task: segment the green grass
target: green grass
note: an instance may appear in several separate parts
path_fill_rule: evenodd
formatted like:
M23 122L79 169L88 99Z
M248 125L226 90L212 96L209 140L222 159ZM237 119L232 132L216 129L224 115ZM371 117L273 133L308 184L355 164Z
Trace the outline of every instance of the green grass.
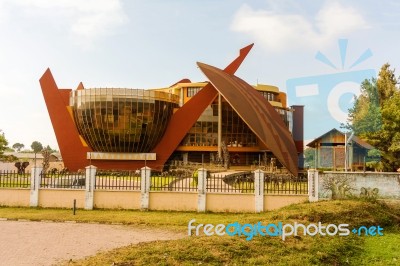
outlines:
M76 210L76 215L73 215L72 209L33 208L22 208L0 207L0 217L11 219L26 219L36 221L46 220L61 221L73 221L87 223L92 222L96 222L108 224L115 223L119 223L127 225L146 226L171 230L177 230L181 232L186 232L187 224L189 220L194 219L201 221L205 221L208 223L218 223L223 222L228 223L234 220L242 220L247 217L255 221L261 217L260 214L245 214L241 213L235 214L206 213L188 212L171 212L128 210L93 210L89 211L80 209Z
M70 262L73 265L131 265L150 265L154 264L169 265L322 265L399 265L400 259L399 249L400 239L400 204L386 205L386 204L352 200L330 201L292 205L278 210L260 214L250 213L217 213L133 211L100 210L88 211L78 210L77 215L73 216L70 210L15 208L0 208L0 217L40 220L73 220L83 222L123 223L138 226L149 226L171 230L186 234L188 221L196 218L196 223L227 224L237 221L241 223L255 223L259 221L266 223L275 223L279 221L286 223L300 222L304 224L321 222L326 224L331 223L335 224L348 223L351 227L362 226L379 225L384 228L384 236L375 237L354 235L329 237L312 237L308 236L288 237L284 242L278 237L264 237L256 236L250 241L246 241L244 237L219 237L193 236L171 241L159 241L134 245L105 252L83 260Z
M315 238L290 239L284 242L274 238L258 238L251 241L247 241L241 238L225 237L199 237L170 241L161 241L150 243L145 243L134 246L130 246L118 249L108 252L101 253L96 256L70 263L72 265L187 265L304 265L337 265L343 262L343 258L337 257L337 253L343 252L350 257L353 251L342 252L345 250L352 250L357 249L359 240L353 238L345 242L338 238L330 239L330 250L323 249L327 246L326 240Z
M156 187L152 187L151 190L154 191L163 190L163 188L168 188L169 184L173 181L179 178L171 176L162 177L154 176L152 177L151 178L151 185Z
M355 266L358 262L361 265L379 265L383 266L390 265L400 265L400 247L399 249L400 241L400 232L390 232L381 237L368 237L364 238L364 244L359 255L354 258L353 257L351 261Z
M288 237L286 242L277 237L256 237L247 242L244 237L216 237L194 236L172 241L160 241L129 246L102 253L86 259L69 263L73 265L146 265L158 264L165 265L308 265L398 265L399 261L400 205L394 208L383 204L360 201L349 201L334 201L294 205L272 212L260 214L191 214L189 218L195 218L198 223L228 223L236 221L242 223L254 223L258 221L269 222L292 222L296 221L306 224L312 222L335 223L348 223L352 226L369 225L379 225L384 228L384 236L370 237L352 235L344 237L338 236L333 237L311 236ZM180 213L173 213L178 217L186 219L186 214ZM185 225L182 229L186 229Z

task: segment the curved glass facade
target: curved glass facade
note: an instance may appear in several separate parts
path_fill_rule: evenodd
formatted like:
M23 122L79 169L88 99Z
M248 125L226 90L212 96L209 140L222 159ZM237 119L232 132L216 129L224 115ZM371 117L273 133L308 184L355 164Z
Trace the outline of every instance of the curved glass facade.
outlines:
M233 146L240 147L258 146L258 142L256 137L249 128L232 108L227 102L222 102L222 139L227 145L229 147ZM182 146L217 146L218 130L218 104L213 104L205 110L196 123L195 123L181 143Z
M149 152L159 141L163 135L174 109L179 107L179 97L173 94L157 91L135 89L115 88L95 88L91 89L71 91L70 104L72 108L75 123L80 134L91 148L95 151L102 152Z
M222 140L226 143L228 147L255 147L259 145L258 140L256 136L242 119L230 105L226 102L222 102L222 133L221 131ZM217 146L218 130L218 104L212 103L203 113L182 141L180 145L183 146ZM292 132L292 110L288 110L283 108L274 108L279 113L288 129Z

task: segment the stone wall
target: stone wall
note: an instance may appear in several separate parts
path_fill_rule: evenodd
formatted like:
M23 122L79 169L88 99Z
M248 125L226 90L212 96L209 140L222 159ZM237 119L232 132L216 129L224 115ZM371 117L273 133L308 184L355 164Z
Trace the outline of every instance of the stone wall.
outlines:
M350 172L346 173L342 172L323 172L318 175L319 182L318 185L318 195L320 199L328 199L332 198L332 190L326 188L328 181L335 185L336 192L340 194L346 194L343 196L364 196L369 197L373 196L379 198L385 198L400 199L400 173L365 172Z

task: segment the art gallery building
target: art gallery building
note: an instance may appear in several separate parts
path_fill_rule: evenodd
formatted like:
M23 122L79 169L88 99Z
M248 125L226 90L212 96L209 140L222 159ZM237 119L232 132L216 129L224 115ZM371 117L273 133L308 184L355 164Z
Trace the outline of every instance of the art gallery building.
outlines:
M302 168L303 136L303 106L288 106L286 94L275 86L259 84L251 86L233 74L253 46L242 48L240 55L223 70L201 63L197 64L208 80L203 82L195 82L185 79L165 88L151 89L111 88L85 88L81 82L76 89L59 89L49 68L40 79L41 87L65 166L72 170L82 169L90 163L102 169L137 169L146 165L152 168L161 169L173 161L216 163L220 161L224 154L228 153L231 165L243 166L253 164L261 158L265 161L274 158L291 172L297 175L297 168Z

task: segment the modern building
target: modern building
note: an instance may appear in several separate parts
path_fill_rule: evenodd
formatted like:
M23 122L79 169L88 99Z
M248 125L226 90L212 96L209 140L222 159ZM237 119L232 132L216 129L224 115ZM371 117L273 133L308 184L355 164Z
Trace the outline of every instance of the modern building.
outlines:
M172 160L215 162L221 158L224 151L229 150L231 165L248 165L262 157L275 158L292 173L297 175L298 166L302 164L303 140L303 106L288 107L285 93L281 92L277 87L259 84L252 86L233 75L252 47L251 45L241 49L239 57L223 70L198 62L199 67L209 80L204 82L192 82L186 78L169 87L149 90L120 88L85 88L81 82L76 90L58 88L49 69L44 74L40 80L43 93L65 166L72 170L82 169L90 163L102 169L137 169L146 165L152 168L161 169Z
M356 170L365 170L365 162L369 150L373 149L373 146L372 146L358 137L349 133L344 133L334 128L310 142L307 146L314 149L315 153L315 164L317 169L342 170L346 168L351 171Z
M187 162L216 162L221 155L222 141L230 152L231 165L249 165L257 161L261 158L271 158L275 156L266 148L241 117L222 96L220 100L218 96L203 112L188 132L175 150L170 159ZM264 97L278 113L288 130L293 134L293 116L295 108L300 112L302 112L301 106L293 107L288 107L286 100L287 98L285 93L280 91L278 87L269 85L258 84L252 87ZM178 83L168 88L157 89L156 91L166 92L171 93L179 97L179 107L185 104L210 82L199 82L193 83L187 80L183 83Z

